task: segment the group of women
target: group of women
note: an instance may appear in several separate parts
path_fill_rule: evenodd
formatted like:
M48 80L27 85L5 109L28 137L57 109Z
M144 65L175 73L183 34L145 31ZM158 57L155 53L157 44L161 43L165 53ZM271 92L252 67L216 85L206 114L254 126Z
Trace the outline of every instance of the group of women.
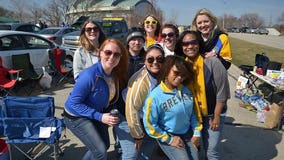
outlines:
M211 160L220 158L218 148L225 117L227 107L226 103L230 96L229 84L226 69L230 67L231 55L230 46L227 35L218 28L216 17L206 9L201 9L196 15L192 24L192 30L185 31L179 35L177 27L172 24L160 24L157 18L152 15L145 17L143 24L144 31L138 30L131 31L127 37L127 44L126 48L120 41L113 39L107 39L97 23L92 21L85 22L82 28L80 36L81 47L76 50L74 57L74 77L76 81L73 89L69 95L64 108L64 122L74 135L79 138L88 149L82 159L107 160L107 151L110 145L108 127L112 126L121 144L122 152L121 159L151 159L160 148L170 160L181 159L199 159L198 151L199 145L205 150L206 158ZM111 109L118 109L120 113L117 117L110 114Z

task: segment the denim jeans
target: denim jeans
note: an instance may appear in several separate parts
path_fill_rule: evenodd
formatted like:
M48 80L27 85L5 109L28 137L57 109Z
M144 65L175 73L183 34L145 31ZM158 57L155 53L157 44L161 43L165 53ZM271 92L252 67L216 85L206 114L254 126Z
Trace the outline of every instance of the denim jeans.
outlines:
M107 149L109 148L110 144L109 138L108 127L107 125L95 120L91 120L86 118L81 118L71 119L65 116L64 118L64 122L69 130L85 145L88 149L87 153L86 153L82 159L83 160L107 160Z
M177 148L169 145L169 144L163 142L157 141L163 151L167 156L170 160L198 160L198 152L197 150L190 141L184 141L185 145L185 148Z
M208 117L203 117L203 121L202 138L203 145L208 160L216 160L220 159L219 148L220 139L223 127L224 127L225 116L220 116L220 125L216 131L212 131L210 128L210 126L209 122L211 117L210 117L206 116Z
M137 150L135 149L135 145L134 140L130 134L130 130L125 117L123 115L119 114L120 122L119 124L114 126L114 128L115 132L120 144L122 151L121 159L124 160L135 160L137 155Z

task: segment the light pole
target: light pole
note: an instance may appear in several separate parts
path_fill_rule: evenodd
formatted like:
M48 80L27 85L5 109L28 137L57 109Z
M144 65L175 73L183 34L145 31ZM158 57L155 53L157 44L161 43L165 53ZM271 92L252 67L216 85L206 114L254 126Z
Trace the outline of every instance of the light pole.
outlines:
M226 8L226 2L227 1L223 0L224 6L224 13L222 22L223 24L223 28L225 31L225 22Z

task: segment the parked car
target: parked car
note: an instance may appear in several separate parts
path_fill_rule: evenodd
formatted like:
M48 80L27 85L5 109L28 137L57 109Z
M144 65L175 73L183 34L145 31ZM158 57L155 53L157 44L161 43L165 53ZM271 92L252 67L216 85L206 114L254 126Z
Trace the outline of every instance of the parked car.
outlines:
M249 31L249 27L242 27L238 30L242 33L248 33Z
M0 30L9 30L20 31L29 32L36 33L40 31L42 29L34 24L28 23L0 23Z
M104 18L101 20L93 20L95 21L99 24L108 39L110 37L118 39L122 42L125 43L128 32L128 27L126 21L122 18ZM79 46L79 41L80 31L76 31L67 34L63 36L62 40L62 44L61 47L66 50L66 53L69 58L73 60L73 56L75 51ZM81 27L86 20L90 19L90 17L82 16L75 23L71 25L71 27L76 28L81 28Z
M43 29L42 30L38 32L38 34L50 40L55 42L56 44L61 45L62 43L62 38L65 34L76 31L75 29L71 28L55 27L51 27Z
M22 54L25 53L29 53L31 62L38 73L42 73L42 67L44 66L48 66L49 57L47 52L54 49L58 47L55 43L36 34L26 32L14 31L6 31L8 30L2 31L0 29L0 55L2 58L3 62L3 66L6 68L12 68L12 61L11 59L12 55Z
M268 35L269 31L265 28L259 28L256 30L256 34L263 34Z
M232 28L228 28L227 31L228 32L239 33L240 32L239 28L233 27Z

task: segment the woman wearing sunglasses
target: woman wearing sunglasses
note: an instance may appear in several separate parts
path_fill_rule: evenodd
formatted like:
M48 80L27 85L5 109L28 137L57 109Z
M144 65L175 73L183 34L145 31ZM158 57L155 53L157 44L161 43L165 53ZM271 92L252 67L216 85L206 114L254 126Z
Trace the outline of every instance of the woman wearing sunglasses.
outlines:
M189 82L187 85L194 95L195 109L197 112L197 116L198 120L202 123L203 128L201 134L203 145L206 155L209 160L214 160L220 158L219 149L219 144L222 131L224 124L225 117L227 109L227 101L230 97L230 91L228 79L227 72L223 65L217 57L204 58L202 51L202 46L203 42L196 31L184 31L181 35L177 43L177 53L183 53L186 61L188 61L193 64L193 68L194 72L193 81Z
M108 127L115 125L119 122L119 118L110 114L109 112L112 108L112 104L116 102L122 89L126 82L128 77L127 73L128 69L128 54L123 44L119 41L115 39L107 39L101 46L98 52L99 61L90 67L84 70L77 79L73 89L68 98L65 104L64 113L64 121L68 129L70 129L75 136L89 149L82 159L85 160L107 160L107 150L110 145Z
M102 30L99 26L95 21L86 21L83 25L81 30L80 35L79 41L81 46L75 51L73 61L73 65L74 79L76 80L80 72L98 62L98 49L102 43L103 43L106 38L105 35Z
M149 15L145 17L142 24L142 28L144 28L145 32L146 41L145 44L145 48L149 47L149 46L158 42L157 40L159 35L160 28L160 24L158 20L155 16L151 15Z
M195 16L192 23L192 30L197 31L200 35L202 38L205 44L205 55L206 59L208 57L217 56L220 60L226 69L229 69L232 59L230 44L229 42L228 35L218 27L217 22L217 18L207 9L203 8L198 11Z
M160 83L158 87L151 91L145 102L143 109L144 113L143 122L147 134L156 139L161 148L170 160L190 160L188 159L196 160L198 159L197 146L199 146L200 133L200 129L198 129L198 121L193 108L193 97L191 92L185 85L191 81L193 73L192 64L185 61L182 57L170 55L165 58L165 61L158 77ZM192 139L190 132L194 132Z
M156 142L145 133L144 128L142 123L143 113L142 107L147 96L150 92L157 84L157 76L161 68L164 61L164 52L162 47L158 44L155 44L148 47L146 51L145 60L145 64L142 68L132 75L128 83L128 89L126 97L126 104L125 108L126 118L128 125L130 129L130 133L133 138L135 142L135 146L138 151L138 159L149 159L154 151L156 150L158 146Z
M162 39L161 43L160 43L163 47L165 52L165 56L172 55L174 55L174 51L177 40L179 36L179 31L177 27L175 25L171 24L163 24L160 31L160 36Z

